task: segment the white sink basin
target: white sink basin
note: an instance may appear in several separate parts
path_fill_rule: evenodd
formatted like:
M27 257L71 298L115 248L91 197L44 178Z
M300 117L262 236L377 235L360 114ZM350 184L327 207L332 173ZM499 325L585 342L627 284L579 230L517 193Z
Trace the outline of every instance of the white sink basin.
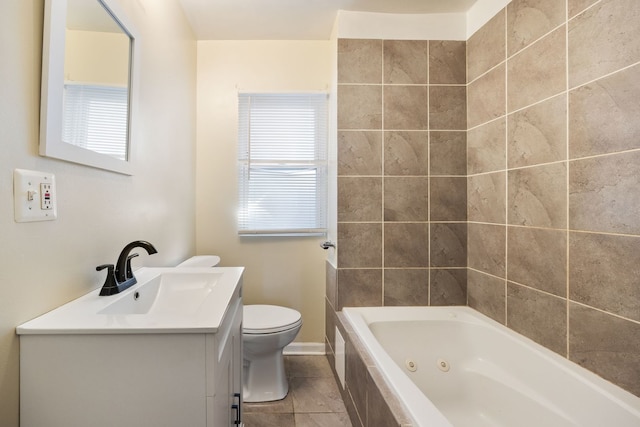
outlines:
M97 314L120 315L138 314L143 315L151 313L156 315L171 314L193 315L200 309L214 290L217 283L222 276L222 273L200 273L176 271L163 273L137 287L135 291L124 294Z
M244 267L216 267L214 268L142 268L134 272L138 283L121 293L109 296L99 296L99 289L66 304L37 318L18 326L17 334L77 334L150 333L182 333L189 332L216 333L234 293L239 292Z

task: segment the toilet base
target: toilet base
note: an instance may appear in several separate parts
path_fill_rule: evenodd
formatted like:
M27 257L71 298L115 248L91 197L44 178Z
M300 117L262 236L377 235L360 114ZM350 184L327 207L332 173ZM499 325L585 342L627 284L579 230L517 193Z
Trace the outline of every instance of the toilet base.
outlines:
M264 402L280 400L286 397L289 388L284 365L284 357L281 349L269 355L262 355L251 360L243 359L243 398L244 402Z

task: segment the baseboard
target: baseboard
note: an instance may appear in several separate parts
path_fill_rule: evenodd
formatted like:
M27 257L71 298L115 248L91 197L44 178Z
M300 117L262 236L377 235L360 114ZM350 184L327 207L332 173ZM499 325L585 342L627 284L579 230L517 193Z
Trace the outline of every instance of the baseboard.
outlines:
M323 343L293 342L285 347L283 351L283 355L325 355L325 344Z

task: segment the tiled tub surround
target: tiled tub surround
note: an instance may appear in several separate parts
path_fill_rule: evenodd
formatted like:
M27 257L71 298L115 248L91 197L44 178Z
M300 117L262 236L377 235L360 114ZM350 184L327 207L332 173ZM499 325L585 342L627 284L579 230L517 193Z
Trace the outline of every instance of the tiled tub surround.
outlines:
M416 305L437 305L466 304L467 211L466 164L466 96L465 41L375 40L340 39L338 43L338 242L338 286L333 308L340 310L343 306Z
M412 425L411 417L402 402L396 397L387 381L363 343L344 316L343 312L327 312L331 319L326 322L338 328L339 332L345 341L345 385L343 389L334 369L334 375L338 383L338 387L352 423L353 427L408 427ZM331 367L334 368L334 353L328 351L327 355ZM331 335L333 336L336 329L332 329Z
M640 2L633 0L514 0L458 49L466 48L467 131L429 128L432 89L443 83L433 82L429 60L426 84L418 82L415 72L386 74L385 40L339 40L339 113L338 160L339 167L338 268L327 265L327 335L329 358L335 348L336 312L347 306L466 304L635 394L640 395L640 196L640 30ZM404 106L412 111L404 119L390 109ZM426 107L414 101L396 99L410 96L427 98ZM437 42L425 42L429 59ZM430 198L415 189L428 184ZM461 89L458 80L449 80L452 91ZM446 145L438 145L439 132L448 137ZM457 64L452 53L442 64ZM390 85L409 86L416 94L401 86L385 92ZM415 53L417 67L426 62ZM433 253L439 243L447 250ZM446 230L446 239L433 238ZM389 129L401 125L418 129ZM466 165L459 161L466 151ZM463 227L466 244L459 237ZM466 186L466 195L456 193ZM430 208L425 219L425 202Z
M640 397L640 102L640 2L633 0L515 0L467 41L468 98L468 305Z

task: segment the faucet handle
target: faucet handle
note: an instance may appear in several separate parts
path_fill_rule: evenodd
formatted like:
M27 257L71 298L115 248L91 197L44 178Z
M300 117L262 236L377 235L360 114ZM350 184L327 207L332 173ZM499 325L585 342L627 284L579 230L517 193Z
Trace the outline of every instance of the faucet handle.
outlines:
M133 274L131 264L131 259L139 256L139 254L137 253L133 253L135 254L132 254L127 257L126 266L126 271L125 275L126 279L133 277Z
M101 296L114 294L113 290L116 289L117 291L117 283L114 270L114 264L104 264L96 267L96 271L100 271L106 268L108 270L106 278L100 293Z
M96 267L96 271L100 271L106 268L108 269L108 274L109 274L113 273L114 269L114 265L112 264L104 264Z

